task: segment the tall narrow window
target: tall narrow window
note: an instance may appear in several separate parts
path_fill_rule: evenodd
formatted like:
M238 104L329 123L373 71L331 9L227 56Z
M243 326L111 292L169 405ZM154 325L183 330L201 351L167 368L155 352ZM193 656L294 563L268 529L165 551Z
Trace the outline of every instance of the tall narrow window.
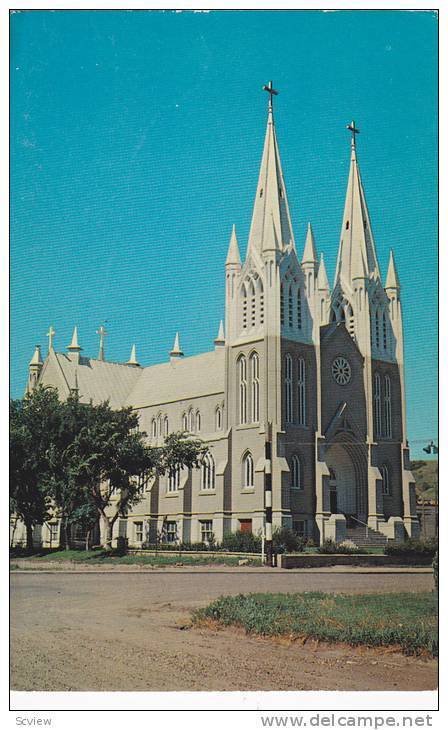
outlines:
M254 465L252 456L250 452L246 452L245 456L243 458L243 488L252 488L254 485Z
M302 426L306 426L306 367L304 358L300 357L298 360L298 376L297 380L298 400L298 424Z
M262 325L264 322L264 291L262 282L259 279L259 310L260 324Z
M168 492L174 492L178 491L180 483L180 466L175 466L170 469L168 473Z
M383 464L380 471L381 471L382 479L382 491L384 495L390 495L390 479L388 466L385 464Z
M168 436L169 430L169 425L168 418L166 415L164 418L164 435L165 437Z
M242 298L242 323L243 329L247 329L247 294L246 289L244 283L241 290Z
M201 489L205 491L215 490L215 463L212 455L208 453L204 458L201 467Z
M390 377L386 374L384 381L384 435L387 439L392 437L392 423L391 400L391 384Z
M201 415L199 410L197 411L196 412L196 431L198 434L201 430Z
M239 420L240 424L245 424L247 420L247 364L245 356L241 356L238 362L239 384Z
M251 419L253 423L259 422L260 416L260 403L259 392L260 388L259 383L259 358L257 353L253 353L250 358L251 382L252 407L251 412Z
M183 413L182 418L182 430L184 431L188 431L188 421L187 414L185 413Z
M379 319L380 315L379 314L379 310L377 309L375 313L375 340L376 348L379 349L380 345L380 326Z
M160 438L162 435L162 418L161 414L159 414L157 420L157 434Z
M388 346L388 342L387 321L386 314L384 311L383 314L382 326L383 330L383 347L384 351L387 351Z
M301 290L300 287L297 291L296 309L297 321L297 325L298 329L302 329L302 299Z
M381 405L381 381L380 376L377 372L374 377L374 405L375 427L376 436L381 438L382 432Z
M155 418L153 418L151 422L151 434L153 438L156 438L157 436L157 423Z
M251 316L251 320L250 324L252 328L255 327L256 323L256 301L255 288L253 283L251 280L249 290L250 294Z
M292 456L291 473L291 485L293 489L299 490L303 489L302 474L300 458L296 455Z
M285 303L284 286L282 282L280 289L280 317L281 325L285 325Z
M190 433L193 433L195 428L195 423L194 414L192 409L190 409L188 415L188 429Z
M285 417L287 423L292 423L293 419L293 387L292 383L293 379L293 368L291 355L287 353L285 360Z
M220 406L219 405L216 409L215 414L215 427L218 432L222 429L222 410Z
M293 299L293 290L292 283L289 288L288 301L288 323L290 328L292 329L293 327L293 318L294 314Z

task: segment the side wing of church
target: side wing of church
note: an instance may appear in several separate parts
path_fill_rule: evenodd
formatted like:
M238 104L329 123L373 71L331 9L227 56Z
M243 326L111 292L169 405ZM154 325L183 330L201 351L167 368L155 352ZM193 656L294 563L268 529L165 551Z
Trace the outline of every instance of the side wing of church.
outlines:
M139 412L141 428L148 433L151 444L160 444L169 432L184 430L201 436L209 445L209 454L199 470L179 470L146 486L142 500L116 527L117 534L126 535L130 546L140 546L162 533L167 541L207 542L212 533L218 543L227 531L263 531L265 522L266 441L271 443L272 521L318 541L364 535L398 540L419 534L414 483L410 468L406 432L402 320L399 281L392 252L384 286L381 280L371 225L357 158L355 124L348 125L352 135L349 173L334 283L330 289L322 254L319 261L310 224L301 259L296 248L275 129L271 92L267 125L245 262L241 261L236 231L233 227L225 267L225 329L222 322L212 351L192 357L184 357L177 334L167 363L143 368L138 362L134 346L127 364L105 361L102 329L99 359L82 356L76 327L66 353L55 352L51 328L48 355L43 363L38 346L29 365L28 390L40 383L57 387L61 399L76 391L81 400L99 402L109 399L111 407L131 406Z

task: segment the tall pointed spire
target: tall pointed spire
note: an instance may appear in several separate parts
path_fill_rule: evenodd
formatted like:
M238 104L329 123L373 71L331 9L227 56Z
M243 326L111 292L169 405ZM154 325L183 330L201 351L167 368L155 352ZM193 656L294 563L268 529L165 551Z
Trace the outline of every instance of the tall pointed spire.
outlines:
M390 254L387 276L386 280L385 289L400 289L400 284L398 276L396 269L393 253L391 249Z
M236 233L235 225L233 225L232 230L228 251L226 262L226 265L241 265L241 261L238 243Z
M312 229L311 223L309 221L308 225L304 251L302 259L302 264L317 264L317 254L315 244L314 235Z
M321 253L320 261L318 270L317 281L317 289L320 291L329 291L330 288L329 285L326 269L324 261L323 253Z
M278 249L283 250L289 243L294 241L290 216L277 141L273 114L272 95L277 93L272 87L272 81L264 88L269 94L268 118L264 145L249 237L248 252L255 249L260 253L270 249L274 240ZM276 235L272 235L272 226Z
M71 342L67 348L70 352L80 352L83 348L79 346L78 339L78 333L77 326L75 326L73 331L72 338Z
M101 324L101 325L97 331L96 334L98 334L100 339L99 343L99 347L98 360L104 362L105 358L104 337L108 334L103 324Z
M346 127L352 132L350 168L346 196L338 256L335 277L335 286L341 279L350 284L356 273L359 277L360 272L365 271L365 275L370 278L379 278L380 274L366 201L356 154L356 135L359 131L353 122Z

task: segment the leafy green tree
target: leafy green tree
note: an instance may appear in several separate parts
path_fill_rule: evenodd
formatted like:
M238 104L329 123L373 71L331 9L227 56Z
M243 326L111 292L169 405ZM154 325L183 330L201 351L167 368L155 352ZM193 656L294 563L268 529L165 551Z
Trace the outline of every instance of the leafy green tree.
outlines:
M48 466L47 455L59 422L59 403L57 393L54 389L39 387L22 400L11 400L10 405L10 510L24 522L26 530L26 546L29 551L33 549L33 527L38 524L42 524L48 516L50 505L50 499L45 487L48 476Z

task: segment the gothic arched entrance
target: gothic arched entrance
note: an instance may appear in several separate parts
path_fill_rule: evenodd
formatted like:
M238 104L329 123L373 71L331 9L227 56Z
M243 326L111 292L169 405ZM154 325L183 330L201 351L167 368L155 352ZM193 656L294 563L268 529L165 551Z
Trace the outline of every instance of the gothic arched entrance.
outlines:
M343 514L347 517L354 517L365 521L367 502L367 460L365 451L356 444L349 441L339 439L329 444L324 457L330 473L329 483L330 509L331 513Z

